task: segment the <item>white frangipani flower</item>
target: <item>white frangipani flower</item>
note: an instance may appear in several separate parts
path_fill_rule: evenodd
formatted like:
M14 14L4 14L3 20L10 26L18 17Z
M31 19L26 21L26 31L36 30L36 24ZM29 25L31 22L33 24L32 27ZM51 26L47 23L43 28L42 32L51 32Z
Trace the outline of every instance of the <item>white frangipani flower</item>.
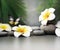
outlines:
M60 37L60 22L59 20L55 26L57 27L55 31L55 34Z
M18 36L22 35L26 37L29 37L30 35L31 30L32 32L32 28L29 26L24 26L18 25L20 26L15 26L11 29L14 30L14 36L16 37L20 37Z
M48 20L54 20L55 18L55 14L54 13L55 9L53 8L48 8L50 9L45 9L42 13L41 11L41 15L39 17L39 22L40 20L42 25L46 25Z
M56 35L60 37L60 28L56 28L55 33Z
M55 26L59 28L60 28L60 22L59 20Z
M0 31L4 31L3 30L7 31L11 31L11 26L8 24L0 24Z

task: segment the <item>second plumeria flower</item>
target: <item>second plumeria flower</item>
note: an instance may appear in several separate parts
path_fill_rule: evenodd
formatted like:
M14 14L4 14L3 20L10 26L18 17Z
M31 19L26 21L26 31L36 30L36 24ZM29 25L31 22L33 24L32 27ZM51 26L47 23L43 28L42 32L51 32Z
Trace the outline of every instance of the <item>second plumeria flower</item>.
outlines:
M58 21L56 25L57 29L56 27L55 34L60 37L60 21Z
M14 30L14 36L16 37L20 37L18 36L22 35L26 37L29 37L30 35L31 30L32 32L32 28L29 26L24 26L26 25L22 26L24 25L18 25L20 26L16 26L11 29Z
M11 26L8 24L0 24L0 31L11 31Z
M53 8L48 8L50 9L45 9L42 13L41 11L41 15L39 17L39 22L40 20L42 25L46 25L48 20L54 20L55 18L55 14L54 13L55 9Z

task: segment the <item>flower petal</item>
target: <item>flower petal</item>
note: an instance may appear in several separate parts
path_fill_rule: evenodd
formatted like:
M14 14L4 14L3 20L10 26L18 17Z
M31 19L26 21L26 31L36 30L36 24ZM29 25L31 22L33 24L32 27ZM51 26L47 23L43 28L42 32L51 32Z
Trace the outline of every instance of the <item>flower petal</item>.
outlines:
M0 28L0 32L4 30Z
M17 17L16 22L19 22L20 18L18 18Z
M11 26L9 25L7 25L7 27L6 31L11 31Z
M53 14L52 12L49 16L48 20L54 20L55 18L54 12Z
M11 27L9 27L5 30L7 31L11 31Z
M59 36L60 38L60 29L58 28L56 28L55 32L57 36Z
M27 29L29 29L27 30L31 32L32 30L32 28L30 26L22 25L23 26L19 25L19 27L22 27L23 29L23 27Z
M42 17L44 16L40 15L39 17L39 21L42 21L44 19Z
M0 24L0 29L8 31L11 31L11 26L8 24Z
M21 25L18 25L18 27L21 27Z
M30 33L32 30L33 29L29 26L26 26L26 30L27 28Z
M18 32L14 32L14 36L18 38L22 33Z
M46 25L47 24L47 20L45 20L41 21L42 26L43 25Z
M15 26L11 29L14 30L15 30L19 27Z
M16 21L14 24L17 25L19 22Z
M55 9L53 8L49 8L49 12L54 13Z
M30 36L30 32L24 32L26 33L22 34L23 36L28 37Z
M15 20L11 17L10 16L10 21L11 21Z
M59 20L55 26L59 28L60 28L60 22Z
M46 12L47 11L49 10L47 9L45 9L42 13L41 11L41 15L39 17L39 21L42 21L43 20L43 16Z

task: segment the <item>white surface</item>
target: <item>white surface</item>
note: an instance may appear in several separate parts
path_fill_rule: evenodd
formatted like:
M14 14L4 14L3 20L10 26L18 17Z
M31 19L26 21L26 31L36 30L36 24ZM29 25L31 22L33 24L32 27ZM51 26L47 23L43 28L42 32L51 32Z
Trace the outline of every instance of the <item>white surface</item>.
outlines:
M28 38L22 37L18 38L10 37L0 37L0 50L60 50L60 38L55 36L47 35L49 36L45 35L47 36L32 36Z

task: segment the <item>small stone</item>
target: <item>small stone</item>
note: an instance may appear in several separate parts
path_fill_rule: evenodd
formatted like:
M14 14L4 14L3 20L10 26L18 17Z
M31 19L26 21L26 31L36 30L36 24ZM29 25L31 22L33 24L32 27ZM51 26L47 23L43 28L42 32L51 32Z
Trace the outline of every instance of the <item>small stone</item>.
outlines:
M1 35L7 34L7 32L0 32L0 36Z
M49 24L51 25L43 26L41 24L40 29L44 30L46 34L55 34L55 29L56 29L55 25Z
M30 34L33 35L40 35L44 34L44 31L42 30L35 30Z
M40 29L40 27L38 26L31 26L31 27L33 30Z
M7 32L0 32L0 37L3 36L1 37L6 36L7 36Z
M8 32L8 35L13 35L13 33L15 32L12 31Z

